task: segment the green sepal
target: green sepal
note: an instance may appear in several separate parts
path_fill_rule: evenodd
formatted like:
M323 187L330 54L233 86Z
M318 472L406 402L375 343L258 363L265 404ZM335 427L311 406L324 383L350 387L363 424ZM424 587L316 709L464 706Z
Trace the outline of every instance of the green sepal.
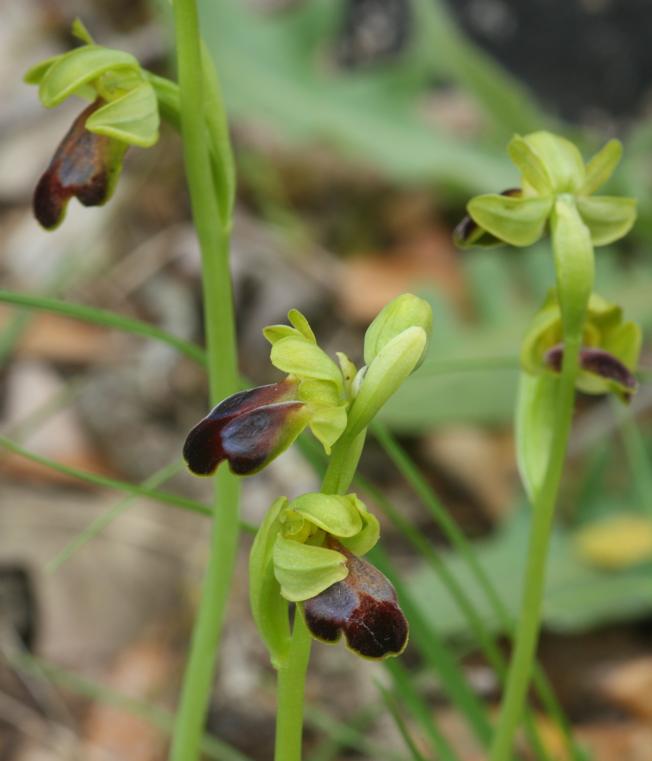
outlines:
M273 665L278 668L286 659L291 639L287 601L281 594L281 589L274 573L273 558L274 543L281 528L279 520L280 513L287 506L287 498L281 497L275 501L268 511L256 534L249 557L249 581L250 603L253 617L260 634L267 647Z
M318 493L307 493L294 500L289 504L288 509L298 513L305 519L322 529L327 533L340 538L352 537L360 532L364 526L358 507L349 496L329 495Z
M538 194L543 196L551 194L553 189L550 177L546 168L545 164L527 140L519 135L513 137L508 146L508 152L510 157L521 173L525 182Z
M551 218L551 229L556 272L557 290L562 316L564 340L579 340L594 279L594 260L593 247L589 230L582 220L571 196L561 196L556 199Z
M26 84L39 85L47 73L51 66L62 58L66 54L58 54L42 61L30 68L24 75L23 80Z
M553 199L549 197L511 197L498 194L488 194L474 197L469 203L467 209L473 220L482 228L498 239L518 247L528 246L537 241L543 233L546 221L552 207Z
M386 344L406 329L412 327L421 327L429 337L432 330L432 309L428 302L410 293L405 293L393 299L382 309L369 326L365 334L364 345L364 362L369 366Z
M95 45L87 45L68 52L54 61L40 81L39 96L44 106L48 108L54 108L82 88L110 70L118 80L122 74L132 81L134 73L140 74L140 68L137 60L128 53Z
M552 192L556 194L563 193L577 193L585 182L586 174L583 158L575 145L567 139L546 131L539 131L527 135L523 139L545 167L545 171L549 179Z
M328 548L305 544L285 538L278 533L273 548L273 559L275 576L280 585L282 595L289 601L300 602L316 596L336 582L344 579L348 574L345 556L341 553Z
M634 224L637 216L636 205L636 199L616 196L581 196L576 198L577 207L584 223L589 229L593 245L597 246L606 245L620 239L628 233Z
M353 502L360 515L362 526L361 530L354 536L340 539L340 543L347 549L354 554L358 556L363 556L373 548L378 541L380 534L380 527L377 518L371 513L367 509L363 502L354 494L350 494L346 497Z
M331 382L340 390L343 386L343 378L340 370L333 360L319 347L303 338L289 336L275 342L272 347L270 357L273 365L284 372L295 376L300 380L304 378Z
M146 148L152 146L158 139L159 119L158 104L153 88L149 83L144 82L117 99L111 101L93 113L86 122L86 128L91 132L104 135L125 143Z
M533 503L537 494L543 483L549 459L549 454L554 431L553 424L555 417L556 404L559 381L557 376L550 374L532 375L526 372L520 372L515 419L515 435L517 462L520 477L530 502Z
M368 367L349 412L349 424L348 431L351 436L355 436L368 426L373 418L387 401L421 362L428 340L427 332L422 327L410 327L396 336L385 345Z
M590 195L609 180L621 159L623 150L622 145L618 139L612 139L599 151L595 154L586 166L586 176L583 184L579 191L580 195Z
M634 374L637 367L642 343L642 334L640 326L636 323L628 321L606 330L602 336L599 346L611 354L622 363ZM599 394L614 393L622 399L627 400L631 397L632 389L614 379L604 377L595 373L580 369L576 382L577 388L586 394Z

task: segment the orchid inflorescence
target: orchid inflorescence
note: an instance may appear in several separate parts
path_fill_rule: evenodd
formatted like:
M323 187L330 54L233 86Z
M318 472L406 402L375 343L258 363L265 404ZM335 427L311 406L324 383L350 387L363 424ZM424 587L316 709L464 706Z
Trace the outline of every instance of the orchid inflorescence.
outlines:
M271 325L263 331L271 346L271 364L288 375L276 383L237 393L221 402L188 433L183 453L191 473L210 476L224 460L237 475L255 474L288 448L304 429L309 428L329 456L335 446L358 439L383 405L424 358L432 322L431 306L415 296L405 293L385 307L366 331L364 351L365 365L360 369L344 354L338 353L336 362L320 347L306 318L295 309L288 313L289 325ZM407 642L408 626L390 582L362 557L379 541L379 523L355 494L307 493L291 501L283 496L274 502L258 531L250 556L250 594L253 614L274 663L279 666L287 655L291 634L288 603L297 603L313 636L334 643L343 634L350 649L367 658L382 658L402 652ZM338 483L346 490L352 471Z

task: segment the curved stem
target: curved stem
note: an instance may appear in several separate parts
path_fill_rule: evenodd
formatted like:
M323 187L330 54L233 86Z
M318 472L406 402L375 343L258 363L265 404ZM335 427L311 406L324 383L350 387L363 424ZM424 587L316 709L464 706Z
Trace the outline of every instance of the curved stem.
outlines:
M225 184L217 184L211 170L210 151L215 148L210 125L224 119L219 93L211 88L212 72L207 75L203 67L196 0L175 0L174 7L179 84L179 102L185 162L193 216L201 251L207 359L211 400L213 404L237 390L237 362L233 303L228 256L230 219L222 218L219 197ZM186 669L170 755L171 761L194 761L199 757L201 737L213 680L215 659L231 584L239 535L238 524L239 480L224 467L218 471L215 482L215 506L210 555L197 619L193 632L188 663ZM221 112L207 118L207 107ZM231 158L225 155L225 165Z
M573 414L580 342L579 336L565 339L564 361L559 386L553 436L549 460L543 484L533 500L533 524L528 545L526 573L521 605L521 612L515 634L516 642L505 693L490 755L490 761L505 761L511 757L514 734L521 717L532 670L533 660L539 633L547 555L556 502L563 469Z

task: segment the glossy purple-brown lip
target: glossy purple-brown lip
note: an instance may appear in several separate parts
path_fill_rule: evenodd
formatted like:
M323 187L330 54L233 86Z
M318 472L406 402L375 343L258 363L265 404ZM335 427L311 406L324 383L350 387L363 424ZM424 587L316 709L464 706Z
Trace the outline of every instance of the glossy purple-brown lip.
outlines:
M292 399L297 385L287 380L278 383L260 387L237 393L224 400L190 431L184 444L183 455L191 472L197 475L211 475L222 461L227 460L232 471L240 475L246 475L256 472L270 459L281 444L286 429L294 416L305 416L305 405Z
M608 351L599 348L585 347L580 350L579 360L580 366L583 370L596 374L608 380L613 381L628 389L631 394L637 390L637 381L634 375L621 361ZM554 346L546 352L544 359L545 363L556 372L560 372L563 364L564 347L561 343Z
M344 580L336 583L315 597L304 602L303 607L306 623L314 637L333 644L343 634L350 649L363 657L378 659L400 654L407 644L409 628L407 621L399 606L394 588L382 573L367 561L354 555L337 543L332 547L345 555L349 574Z
M33 196L33 209L37 220L45 229L52 229L58 226L62 220L69 200L74 196L85 206L102 205L108 198L126 146L121 146L109 137L92 133L84 128L89 116L105 103L99 97L79 115L57 148L47 169L38 182Z

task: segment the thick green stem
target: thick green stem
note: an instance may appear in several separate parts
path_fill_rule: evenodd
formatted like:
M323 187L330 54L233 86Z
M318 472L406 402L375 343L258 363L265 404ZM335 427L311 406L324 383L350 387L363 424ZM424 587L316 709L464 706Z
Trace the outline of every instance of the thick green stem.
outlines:
M303 722L303 710L306 674L310 655L312 639L304 621L302 613L297 608L295 617L288 657L278 670L276 735L275 748L275 761L301 761ZM322 484L321 492L327 494L344 494L348 490L356 470L362 451L366 435L366 429L355 437L351 437L345 432L334 446Z
M535 651L538 638L548 549L556 502L563 469L573 413L580 341L578 337L566 337L562 373L560 378L552 444L544 481L534 499L533 510L533 523L528 547L526 573L521 606L521 612L516 631L516 642L505 693L490 755L490 761L505 761L511 757L514 734L520 720L531 675Z
M229 220L220 217L219 190L211 173L210 148L214 141L206 114L206 103L222 111L218 93L208 91L212 78L205 75L202 63L198 18L195 0L175 0L174 9L178 63L180 111L185 163L193 216L201 251L207 359L211 400L213 404L237 390L237 354L234 325L234 314L229 265ZM210 553L197 620L194 628L170 756L172 761L194 761L199 757L201 737L213 679L215 659L230 588L238 541L239 481L223 466L215 479L215 510ZM213 121L223 118L223 112L212 116Z

